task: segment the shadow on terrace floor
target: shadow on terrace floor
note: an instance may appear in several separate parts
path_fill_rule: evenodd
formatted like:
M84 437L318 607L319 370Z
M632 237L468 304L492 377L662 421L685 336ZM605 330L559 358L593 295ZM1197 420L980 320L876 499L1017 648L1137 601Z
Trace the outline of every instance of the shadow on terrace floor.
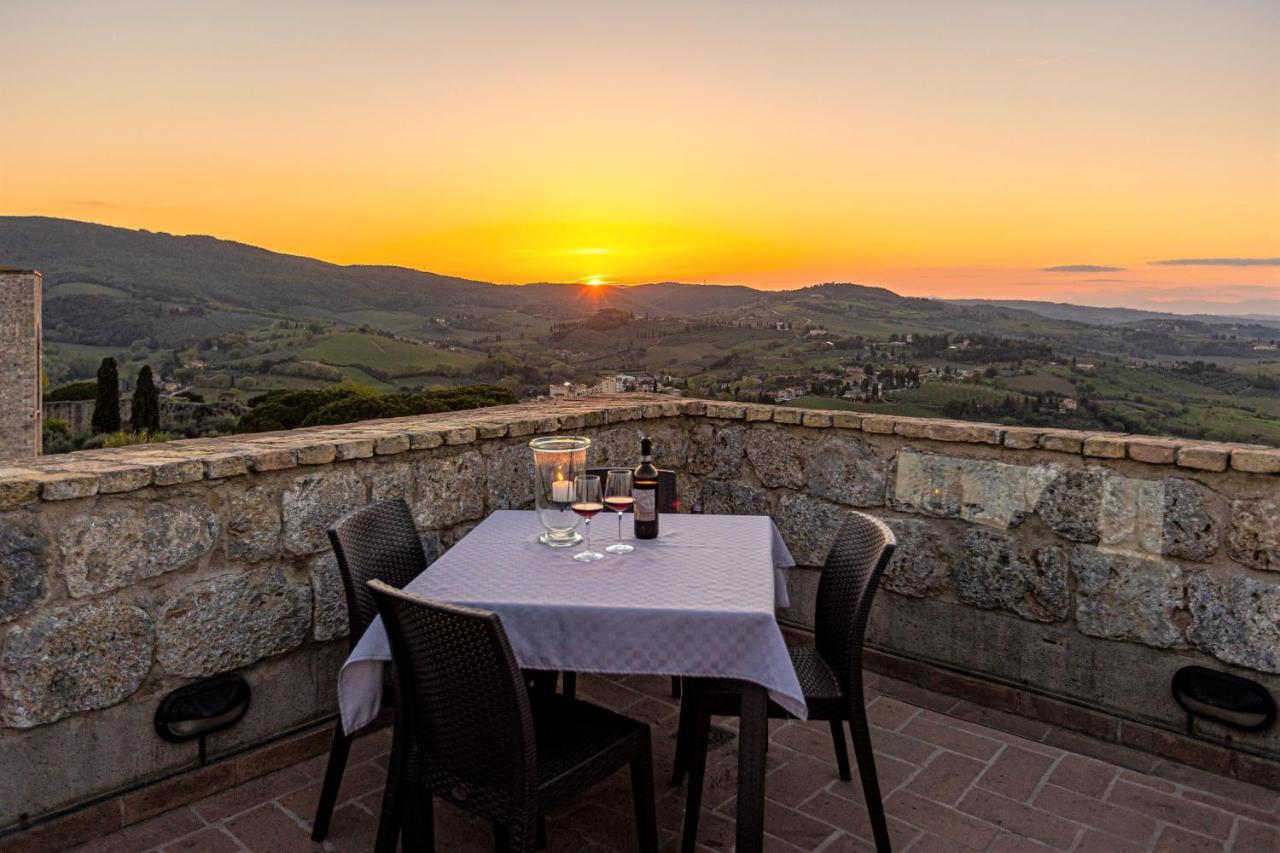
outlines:
M1129 851L1280 851L1280 793L1197 771L1113 744L1105 744L884 678L873 677L869 710L895 850L928 853L935 851L1069 851L1073 853L1125 853ZM385 729L360 738L354 746L329 839L321 846L308 838L326 758L322 755L100 839L80 851L369 851L372 845L391 734ZM859 784L838 781L826 724L774 722L769 757L765 849L771 853L872 851ZM654 725L655 771L663 851L678 850L684 789L668 786L677 709L664 677L579 678L579 695ZM623 770L548 824L548 853L635 851L628 775ZM700 851L725 851L732 848L736 742L727 730L710 752ZM458 853L493 850L490 827L447 805L437 805L437 850Z

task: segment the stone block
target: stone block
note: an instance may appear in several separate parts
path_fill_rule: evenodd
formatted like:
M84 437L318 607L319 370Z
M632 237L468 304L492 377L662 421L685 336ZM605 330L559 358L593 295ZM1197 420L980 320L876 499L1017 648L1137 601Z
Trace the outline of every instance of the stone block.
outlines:
M93 496L97 493L98 484L96 475L68 472L45 472L38 475L40 486L40 497L46 501L70 500Z
M0 469L0 510L18 506L38 500L40 492L40 483L38 479L38 472L32 471L19 472L11 469Z
M1040 438L1040 448L1051 451L1078 454L1082 452L1085 435L1081 432L1066 430L1057 430L1044 432Z
M861 429L865 432L876 434L894 434L894 418L889 416L877 415L872 415L868 416L864 415L861 422Z
M803 419L803 412L799 409L787 407L778 407L773 410L773 421L780 424L799 425Z
M919 519L885 519L897 537L897 548L882 577L881 586L894 592L911 597L935 597L950 585L953 563L957 553L945 527L937 523Z
M710 402L706 404L705 416L709 418L732 419L745 419L746 415L746 409L744 405L720 402Z
M769 494L766 490L756 488L740 482L717 480L704 480L701 484L701 504L703 512L710 514L756 515L771 515L771 504Z
M1058 477L1059 469L1046 466L1024 466L992 461L952 457L903 449L897 454L895 474L890 492L890 505L899 510L949 518L959 518L993 528L1006 529L1019 524L1040 498L1047 483Z
M514 419L508 423L508 435L512 437L518 437L535 434L538 430L538 422L536 419L529 418L525 419Z
M499 438L504 437L508 434L509 427L507 423L503 422L480 422L473 424L477 431L477 438L482 440Z
M893 425L893 433L907 438L920 439L928 438L932 425L929 419L913 418L895 418Z
M813 448L809 456L807 491L815 497L854 507L880 506L884 504L887 481L887 464L866 443L851 436L836 434L823 437Z
M1043 490L1035 504L1035 511L1045 523L1058 534L1074 541L1096 543L1101 539L1099 520L1105 483L1108 473L1102 466L1092 466L1081 469L1064 469L1059 471Z
M1077 583L1076 620L1079 630L1087 635L1116 640L1131 640L1159 648L1170 648L1181 644L1183 631L1181 625L1185 615L1185 582L1179 565L1169 561L1144 559L1120 554L1108 554L1091 547L1079 546L1070 552L1070 569Z
M1126 455L1126 437L1116 435L1091 435L1084 439L1082 450L1084 456L1090 457L1116 459L1123 459Z
M407 460L388 460L376 462L357 461L357 472L361 478L369 487L371 502L400 498L412 504L415 495L414 468Z
M831 503L813 498L802 493L787 493L780 498L775 516L775 520L797 565L816 567L824 564L840 522L845 511Z
M49 610L22 626L9 630L0 659L0 717L9 726L25 728L50 723L74 713L102 708L118 703L136 691L151 668L156 633L150 619L141 608L119 601L97 601Z
M188 567L210 551L220 535L221 525L205 499L182 497L163 500L142 500L134 498L100 499L95 507L68 517L55 534L63 574L68 590L75 598L126 587L145 579Z
M802 417L802 425L811 428L827 428L832 426L833 422L831 414L827 412L813 411L805 411Z
M335 443L335 458L340 461L369 458L374 455L374 440L369 438L352 438L339 441ZM436 433L437 442L433 446L437 446L443 442L443 436ZM420 439L416 433L411 439L411 443ZM423 446L428 446L424 441Z
M149 467L140 465L108 465L97 469L97 494L112 494L133 491L150 485L152 481L152 472ZM203 464L198 460L194 460L201 474L194 479L203 479Z
M1182 467L1203 470L1221 472L1227 469L1231 454L1230 447L1220 446L1203 445L1201 446L1185 446L1180 448L1177 455L1177 466Z
M745 420L750 421L768 421L772 419L773 415L773 409L767 406L757 406L749 405L745 407Z
M1168 478L1163 483L1164 494L1162 520L1161 554L1196 561L1205 561L1217 552L1219 545L1219 534L1217 522L1206 506L1205 490L1195 481L1182 478Z
M312 628L314 640L325 641L347 636L349 629L347 605L342 580L335 556L332 551L319 553L310 559L309 574L312 596Z
M198 458L173 458L175 459L157 460L152 463L152 480L156 486L169 486L200 481L203 477L204 471L203 461Z
M367 487L351 466L334 466L300 475L285 487L282 494L284 550L292 554L307 554L328 548L325 528L343 514L367 503Z
M1280 673L1280 585L1268 584L1254 578L1238 575L1221 582L1206 573L1197 573L1190 578L1188 589L1192 621L1187 630L1187 638L1192 645L1224 661L1268 673Z
M766 428L752 428L745 433L745 453L762 484L771 488L781 487L799 489L804 485L806 469L812 440L795 434Z
M228 495L227 551L230 558L254 562L272 559L279 553L282 527L279 491L273 484L259 483L246 488L238 488Z
M388 435L379 435L374 442L374 456L393 456L407 451L410 444L407 433L393 433Z
M837 428L844 429L861 430L862 426L863 417L857 414L846 412L837 412L832 414L833 420L832 425Z
M48 547L35 515L19 511L0 514L0 623L9 621L31 610L45 597L48 569Z
M1248 567L1263 571L1280 571L1280 499L1234 500L1231 505L1231 526L1229 536L1229 552L1232 559Z
M1001 445L1005 428L986 424L961 422L933 421L926 426L925 437L932 440L950 442L976 443L994 445Z
M337 460L337 448L330 442L319 442L311 444L301 445L296 448L296 457L299 465L318 465L329 464Z
M1108 475L1103 481L1098 527L1100 544L1109 549L1158 554L1162 552L1162 531L1165 497L1165 481L1136 479Z
M699 400L686 400L681 402L681 407L682 413L688 416L701 416L705 414L706 408L706 402Z
M415 521L420 529L439 530L482 517L485 509L485 495L477 485L485 481L486 474L484 462L479 451L471 450L458 455L420 460L414 463L416 490L415 500L411 502L414 512Z
M1042 430L1014 427L1005 429L1003 440L1003 446L1012 449L1033 449L1039 446Z
M1254 473L1280 473L1280 449L1260 448L1234 448L1231 452L1231 467L1236 470Z
M201 461L204 469L204 478L209 479L218 479L238 476L247 474L248 470L247 463L242 453L222 453L202 457Z
M1134 460L1150 464L1173 464L1176 460L1178 446L1176 442L1156 440L1137 439L1131 437L1128 441L1128 456Z
M192 677L201 677L229 671L297 647L305 640L311 620L311 589L309 585L287 582L279 569L266 569L253 572L237 572L208 577L187 586L162 605L157 622L157 660L169 674Z
M531 450L525 444L515 444L500 448L485 457L486 489L490 510L531 508L534 503L534 469Z
M297 457L295 451L289 448L251 448L245 454L249 466L253 471L262 472L281 470L296 467L297 463Z
M955 568L953 583L960 601L985 609L1005 609L1032 621L1051 622L1066 620L1070 612L1071 599L1068 578L1068 558L1064 548L1053 546L1024 550L1013 535L974 527L966 534L962 554Z
M471 427L459 427L447 431L445 435L445 445L462 445L474 443L476 440L476 430Z
M695 424L690 431L687 468L689 474L724 479L735 479L739 476L745 451L747 429L742 424L704 421Z

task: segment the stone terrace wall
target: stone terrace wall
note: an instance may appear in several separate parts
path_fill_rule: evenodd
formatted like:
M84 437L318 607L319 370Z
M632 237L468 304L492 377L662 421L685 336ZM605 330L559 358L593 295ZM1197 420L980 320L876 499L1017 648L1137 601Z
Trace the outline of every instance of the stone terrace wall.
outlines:
M833 521L845 506L887 517L902 543L876 606L871 640L885 651L1173 731L1182 725L1167 688L1170 673L1189 661L1237 671L1280 689L1280 451L1175 440L1052 431L624 395L264 434L68 454L19 468L0 468L0 766L23 769L0 788L0 828L196 766L196 746L162 743L150 728L156 703L172 687L218 672L242 671L255 689L254 705L240 726L210 738L209 757L226 755L333 714L334 675L346 651L344 602L322 528L335 517L370 500L402 495L411 503L429 553L439 554L493 509L532 505L529 436L559 431L592 436L595 464L634 464L639 427L654 436L659 465L678 470L682 504L693 511L772 514L802 566L820 566ZM781 617L807 627L816 569L792 572L795 607ZM1232 747L1265 758L1280 757L1280 736L1235 736ZM1206 729L1200 736L1222 742L1226 733Z

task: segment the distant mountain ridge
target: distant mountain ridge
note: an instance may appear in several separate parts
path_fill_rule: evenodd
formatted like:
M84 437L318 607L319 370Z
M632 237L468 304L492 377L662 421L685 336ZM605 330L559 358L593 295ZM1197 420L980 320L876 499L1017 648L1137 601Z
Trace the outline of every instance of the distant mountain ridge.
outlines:
M596 286L562 283L503 285L389 265L340 265L207 236L182 236L53 218L0 216L0 262L42 270L51 298L45 310L61 329L86 330L67 339L92 342L94 325L109 321L124 296L133 312L164 310L163 306L196 306L222 312L245 312L282 317L328 315L339 317L361 311L411 312L425 316L476 309L514 310L550 318L607 308L690 317L786 303L812 306L816 314L834 309L869 313L906 311L919 316L963 320L966 328L974 328L987 311L1004 317L1039 316L1061 321L1107 325L1180 317L1215 324L1230 323L1232 318L1167 314L1133 309L1110 309L1032 301L940 300L901 296L887 289L844 283L828 283L790 291L766 291L740 285L698 285L670 282L630 286ZM127 341L134 330L122 327L102 341ZM1253 323L1280 323L1278 318L1252 318Z
M1167 320L1183 319L1213 324L1228 324L1234 321L1274 324L1280 324L1280 300L1256 300L1247 304L1275 302L1276 313L1213 314L1165 312L1124 307L1098 307L1046 301L1025 300L953 299L945 301L966 306L987 305L1024 310L1052 319L1083 322L1098 325L1115 325L1162 319Z

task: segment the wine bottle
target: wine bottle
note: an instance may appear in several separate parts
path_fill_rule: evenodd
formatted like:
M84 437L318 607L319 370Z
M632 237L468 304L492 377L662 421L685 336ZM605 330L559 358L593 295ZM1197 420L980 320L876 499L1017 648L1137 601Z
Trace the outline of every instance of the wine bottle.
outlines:
M633 471L634 521L634 535L636 539L654 539L658 537L659 526L657 493L658 485L658 472L652 461L652 443L651 438L641 435L641 463Z

